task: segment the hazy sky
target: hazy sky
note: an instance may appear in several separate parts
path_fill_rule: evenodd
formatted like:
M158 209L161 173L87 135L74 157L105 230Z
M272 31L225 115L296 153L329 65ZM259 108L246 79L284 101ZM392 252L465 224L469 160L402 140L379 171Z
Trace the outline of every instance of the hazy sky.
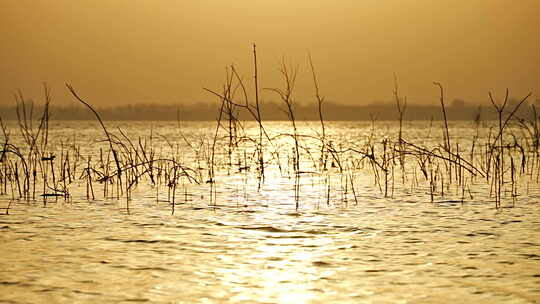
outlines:
M55 104L72 102L62 84L70 82L94 105L108 105L127 103L158 103L212 101L213 97L203 91L202 87L219 89L223 83L225 66L234 63L248 82L252 79L252 59L251 44L256 42L259 56L261 87L275 87L281 85L277 69L283 57L299 67L297 100L310 101L313 93L307 58L308 51L312 54L319 76L322 93L330 100L346 103L366 104L376 100L391 100L394 71L398 74L402 94L407 95L410 102L436 103L438 91L431 82L438 81L445 85L448 99L460 97L468 101L485 100L490 89L501 95L506 87L519 96L533 90L536 99L540 94L540 0L227 0L0 0L0 35L2 39L0 50L0 104L10 104L17 89L22 89L28 97L41 100L41 84L45 81L51 85ZM263 91L264 99L276 99L267 91Z

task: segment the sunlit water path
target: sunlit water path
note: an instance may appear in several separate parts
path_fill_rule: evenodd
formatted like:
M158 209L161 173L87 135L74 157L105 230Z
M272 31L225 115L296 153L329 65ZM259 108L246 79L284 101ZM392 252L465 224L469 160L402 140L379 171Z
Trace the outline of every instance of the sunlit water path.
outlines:
M222 173L216 177L215 193L209 192L210 184L180 187L173 215L166 189L158 189L159 197L152 185L142 184L132 194L128 216L125 198L98 198L87 201L84 183L73 187L71 200L49 199L45 207L41 200L13 203L7 215L0 215L0 303L76 303L121 302L184 303L533 303L540 301L540 191L535 185L523 184L514 207L495 209L487 189L480 185L472 191L474 198L460 202L455 191L432 203L425 189L398 184L392 197L384 197L371 176L359 173L356 188L356 200L337 190L333 192L328 203L319 179L306 174L300 189L300 208L296 209L291 177L269 172L264 184L245 180L239 175ZM68 141L75 135L83 156L99 144L99 129L80 131L94 124L81 125L58 123L50 132L62 134L61 140ZM345 141L359 140L370 132L370 123L336 123L333 131ZM155 123L152 131L156 141L162 136L171 141L181 142L174 123ZM184 132L193 138L211 132L212 126L203 122L185 125ZM409 124L407 139L429 141L425 134L428 123ZM129 133L147 137L150 131L143 123L118 123ZM381 135L393 128L380 123ZM9 199L7 195L0 198L4 208ZM440 129L433 127L433 136L438 136ZM460 124L451 131L459 134ZM334 180L332 185L337 189L339 181Z

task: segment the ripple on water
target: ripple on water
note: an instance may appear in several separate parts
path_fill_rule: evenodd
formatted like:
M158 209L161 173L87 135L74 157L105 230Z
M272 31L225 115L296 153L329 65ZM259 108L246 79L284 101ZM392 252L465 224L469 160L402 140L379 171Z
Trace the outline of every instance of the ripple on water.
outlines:
M540 297L539 245L540 228L539 196L531 186L529 195L520 197L515 208L495 212L488 189L472 190L475 199L463 203L450 194L431 203L425 188L415 191L403 189L396 183L394 198L384 198L373 183L373 177L361 175L366 168L359 170L356 183L358 205L350 196L347 202L341 202L340 180L332 180L335 194L329 207L318 189L316 179L305 176L299 210L295 210L294 203L290 198L293 180L276 175L258 190L256 185L246 185L234 174L218 177L233 180L239 187L219 188L226 182L217 182L216 202L210 202L207 185L191 186L189 196L176 201L174 216L164 186L157 202L151 194L157 190L150 185L141 185L133 194L131 215L126 215L125 200L108 199L85 200L84 184L70 203L56 202L43 207L41 203L14 203L9 214L0 216L0 302L15 303L59 302L68 303L137 302L166 303L176 302L239 303L462 303L536 303ZM154 131L177 137L175 129L169 128ZM345 128L339 132L343 138L350 138L354 130Z

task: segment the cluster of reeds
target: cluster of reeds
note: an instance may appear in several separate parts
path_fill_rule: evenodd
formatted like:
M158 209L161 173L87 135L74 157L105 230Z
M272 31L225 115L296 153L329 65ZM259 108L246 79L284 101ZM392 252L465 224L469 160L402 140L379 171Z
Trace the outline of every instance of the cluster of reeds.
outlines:
M178 185L188 183L200 183L200 178L195 170L186 166L179 162L179 153L169 153L167 157L157 157L151 135L150 140L140 138L135 142L120 129L115 133L109 131L94 108L79 96L73 87L68 84L67 87L75 99L83 104L94 113L103 131L106 145L98 145L97 151L85 156L81 155L80 146L72 144L49 147L49 118L48 107L51 101L49 89L45 85L45 106L37 124L34 118L33 104L27 104L21 92L16 95L17 101L18 128L22 139L17 144L12 141L12 134L0 117L0 124L4 138L0 155L0 195L8 196L10 202L5 210L8 214L12 201L37 201L40 196L45 206L51 198L71 201L72 197L71 189L84 182L86 189L86 198L90 200L96 199L99 184L104 198L125 198L127 212L129 213L132 192L141 180L148 180L156 189L159 194L159 186L168 187L168 201L174 201Z
M16 142L12 140L12 132L0 118L3 139L0 157L0 197L7 198L6 214L14 201L42 201L45 206L51 199L71 202L74 188L83 187L87 200L96 200L99 195L105 199L125 199L125 209L129 214L133 191L143 182L154 188L156 202L164 201L170 204L173 214L180 195L186 203L192 195L189 191L190 185L209 185L209 206L217 206L217 190L222 176L239 175L244 182L244 193L247 198L247 184L256 179L258 191L268 180L268 172L276 173L280 178L290 178L292 187L291 195L296 209L300 208L303 195L301 186L318 182L319 196L328 205L336 201L347 204L351 200L357 205L363 200L358 186L366 187L368 176L382 197L394 197L396 191L425 192L430 202L463 203L474 198L474 186L488 186L495 208L514 205L521 189L519 183L540 183L540 118L532 105L528 116L517 116L518 111L531 94L526 96L511 108L508 104L509 90L500 104L489 94L494 109L498 114L498 122L482 122L478 114L473 121L477 132L469 141L451 133L446 113L443 85L434 83L439 90L442 118L440 142L428 144L407 139L405 126L406 98L399 95L397 77L395 76L394 95L399 125L396 136L385 136L376 131L374 119L370 133L350 141L329 135L330 129L324 118L324 99L321 95L317 76L311 56L309 62L315 92L314 97L320 125L316 130L302 127L297 119L294 92L298 69L282 61L280 68L283 81L283 87L263 88L279 97L290 123L290 132L268 130L263 119L260 103L256 49L253 45L254 78L252 95L234 65L226 68L226 80L221 90L205 89L219 99L215 130L209 139L187 139L178 126L181 141L175 143L166 137L167 147L156 147L155 136L133 139L120 128L114 131L109 130L97 111L68 84L67 88L75 100L86 107L93 113L103 132L103 139L96 144L95 149L86 155L77 144L67 142L51 146L49 135L49 119L50 90L44 85L44 110L37 118L33 112L33 104L28 104L20 91L16 96L19 138ZM256 128L247 128L247 122L240 119L241 113L246 113L256 124ZM487 136L479 134L481 123L491 124ZM186 150L191 151L191 157L186 156ZM166 198L160 197L165 190Z
M327 137L322 105L324 100L320 95L317 77L311 57L308 58L314 82L316 103L321 123L320 131L315 134L304 134L300 132L294 109L294 99L293 94L297 70L283 62L280 68L283 80L283 87L268 89L278 95L291 124L291 133L282 133L272 138L268 137L264 149L272 155L286 153L289 160L287 167L294 177L294 199L297 209L299 205L301 175L319 174L324 184L328 202L330 197L331 181L330 174L339 175L341 196L346 197L350 190L356 203L358 200L355 187L355 176L360 172L371 171L376 186L385 197L393 197L397 181L403 189L406 182L411 181L411 189L421 188L423 178L431 202L464 202L466 197L473 199L471 187L485 180L490 188L490 195L493 199L496 208L501 208L502 197L508 198L514 206L518 194L518 176L529 175L528 182L538 183L539 167L538 168L539 135L538 127L540 120L533 105L530 117L517 117L516 113L531 95L525 96L511 108L508 107L508 89L503 103L496 103L490 93L492 104L499 118L491 128L486 139L479 136L480 114L475 117L476 134L469 144L457 135L452 138L446 113L445 94L442 84L435 82L435 86L439 89L439 99L442 115L442 130L441 143L429 146L408 141L405 137L403 124L407 104L406 97L399 96L396 75L394 94L399 125L397 140L393 141L386 137L378 139L373 132L363 143L349 143L346 147L342 141L337 148ZM238 104L231 95L225 96L212 92L231 104ZM289 141L291 152L283 149L283 140ZM237 76L243 91L246 105L248 105L245 87ZM262 126L260 111L256 117L258 123ZM257 147L259 151L264 143L260 140ZM318 163L314 155L315 151L319 151ZM279 144L270 145L275 139ZM277 157L280 172L282 167ZM259 164L269 166L271 162ZM459 199L447 199L456 197L457 192Z

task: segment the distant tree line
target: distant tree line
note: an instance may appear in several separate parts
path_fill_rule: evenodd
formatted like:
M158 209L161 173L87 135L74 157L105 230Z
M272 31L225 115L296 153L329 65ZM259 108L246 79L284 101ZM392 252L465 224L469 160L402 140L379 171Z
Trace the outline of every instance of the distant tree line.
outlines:
M192 104L138 104L96 108L103 120L142 120L157 121L178 120L185 121L208 120L214 120L218 117L219 104L199 103ZM398 112L394 104L389 102L379 102L366 105L348 105L332 102L325 102L323 106L324 120L335 121L376 120L398 120ZM489 120L496 119L496 112L491 105L469 105L462 100L456 99L447 105L447 116L449 120L472 120L476 119ZM49 109L50 118L54 120L91 120L95 118L88 109L78 105L64 106L57 106L51 105ZM405 110L404 119L409 120L442 120L441 107L437 104L426 105L408 104ZM272 102L266 102L261 105L262 119L267 120L287 120L287 115L283 105ZM299 120L318 120L317 105L311 104L296 103L294 108ZM7 120L17 119L16 104L6 106L0 106L0 118ZM532 104L526 103L520 109L518 115L530 115L532 111ZM27 107L33 106L33 115L39 115L42 110L41 106L28 102ZM241 111L237 115L242 120L249 120L251 116L246 111ZM511 100L507 109L513 109L513 105L518 101ZM535 107L540 113L540 100L536 100Z

